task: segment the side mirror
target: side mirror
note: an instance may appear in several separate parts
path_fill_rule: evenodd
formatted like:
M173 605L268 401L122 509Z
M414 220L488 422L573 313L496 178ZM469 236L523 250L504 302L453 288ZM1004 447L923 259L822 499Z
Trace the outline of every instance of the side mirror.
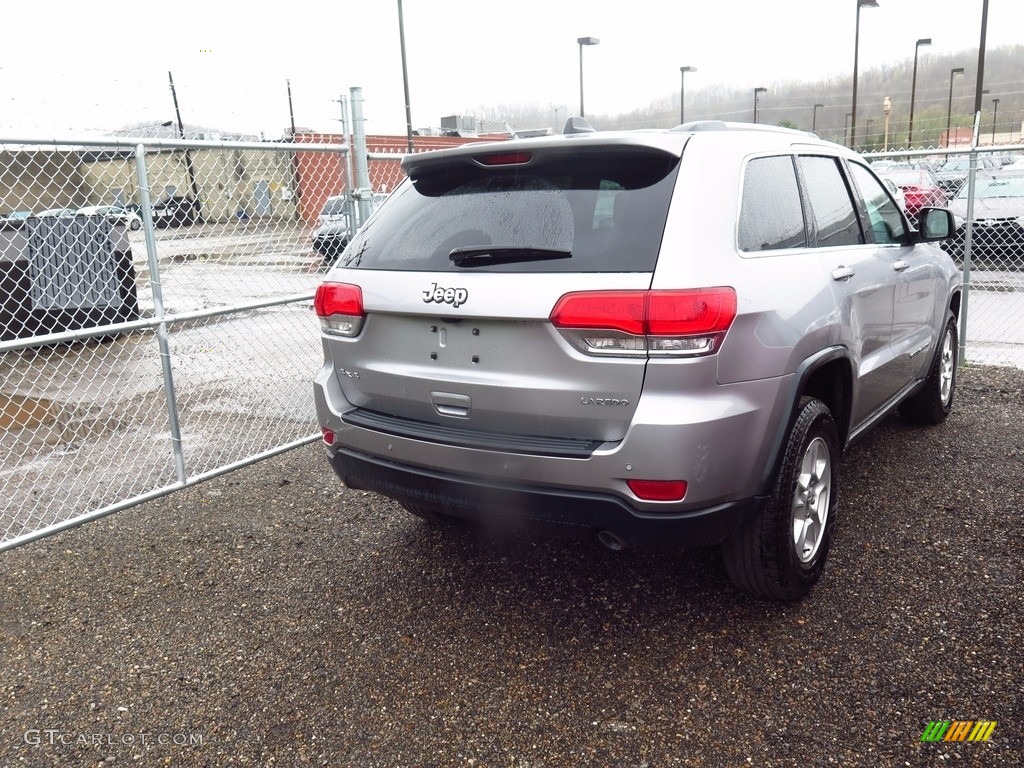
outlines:
M922 208L918 215L918 222L919 226L918 239L923 242L941 241L949 238L955 231L956 227L952 212L944 208Z

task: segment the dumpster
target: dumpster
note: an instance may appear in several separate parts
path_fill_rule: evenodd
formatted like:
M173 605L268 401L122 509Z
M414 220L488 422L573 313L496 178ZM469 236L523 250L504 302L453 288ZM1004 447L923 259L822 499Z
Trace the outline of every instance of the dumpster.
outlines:
M124 225L113 223L101 216L80 216L71 218L0 219L0 341L30 337L139 319L138 294L130 244Z

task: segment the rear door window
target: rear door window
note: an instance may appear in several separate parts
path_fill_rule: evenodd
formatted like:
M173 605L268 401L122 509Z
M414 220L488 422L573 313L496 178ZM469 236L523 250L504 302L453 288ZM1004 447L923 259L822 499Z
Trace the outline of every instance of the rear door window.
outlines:
M799 156L797 162L807 195L810 208L814 219L815 239L812 245L816 247L832 247L862 244L864 240L847 183L837 158L821 156Z
M412 169L412 176L399 187L376 217L367 222L339 260L341 267L383 270L419 271L582 272L653 272L678 169L678 156L645 147L603 147L540 150L533 152L528 162L508 166L479 164L466 155ZM477 254L459 264L451 258L453 250Z

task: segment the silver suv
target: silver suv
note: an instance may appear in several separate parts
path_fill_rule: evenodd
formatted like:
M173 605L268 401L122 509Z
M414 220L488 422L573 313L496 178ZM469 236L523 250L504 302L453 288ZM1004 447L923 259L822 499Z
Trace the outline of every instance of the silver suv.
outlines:
M661 549L721 544L728 575L736 586L761 596L789 601L803 597L822 574L836 519L843 448L896 408L910 421L935 424L945 419L954 399L961 276L949 256L933 244L954 231L946 209L925 209L917 232L860 156L808 133L751 125L702 121L668 130L597 133L571 120L564 135L445 149L404 158L405 181L350 243L315 295L326 362L315 378L315 402L329 460L346 486L379 492L428 521L518 521L596 537L609 548Z

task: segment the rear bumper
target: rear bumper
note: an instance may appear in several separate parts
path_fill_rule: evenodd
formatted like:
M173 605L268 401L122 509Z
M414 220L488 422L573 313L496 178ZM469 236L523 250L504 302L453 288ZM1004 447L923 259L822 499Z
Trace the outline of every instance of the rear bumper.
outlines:
M671 551L720 543L763 506L765 499L756 497L685 512L653 513L636 509L617 496L563 489L542 488L513 483L504 483L403 465L336 447L328 451L328 457L339 478L350 488L375 492L401 502L484 523L547 528L575 538L589 538L602 531L609 531L634 549L645 551Z

